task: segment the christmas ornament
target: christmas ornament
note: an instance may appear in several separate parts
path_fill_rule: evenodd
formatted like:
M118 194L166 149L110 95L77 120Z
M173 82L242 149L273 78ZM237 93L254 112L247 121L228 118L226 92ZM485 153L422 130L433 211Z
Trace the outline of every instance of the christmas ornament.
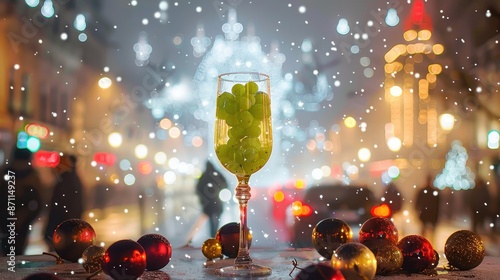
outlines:
M330 264L324 263L315 263L309 265L301 270L295 277L294 280L313 280L311 279L320 280L346 280L342 274L339 270L332 268Z
M114 242L106 251L103 258L102 268L103 272L115 280L122 279L136 279L143 274L146 268L146 253L143 247L138 243L132 240L127 239Z
M369 248L375 256L377 262L377 266L376 275L387 275L396 273L400 270L403 263L403 256L399 248L388 239L368 239L362 244Z
M332 256L335 249L342 245L352 241L353 235L352 229L350 227L345 221L339 219L333 218L327 218L320 221L314 228L312 232L312 242L315 248L320 255L327 259L331 259Z
M38 273L35 273L27 276L22 280L64 280L52 273L42 272Z
M342 275L347 279L373 279L375 276L377 268L377 261L375 256L370 249L361 243L351 242L352 243L347 243L340 246L335 250L331 259L331 263L333 268L341 271Z
M449 265L460 270L469 270L474 268L481 264L485 256L485 246L479 235L469 230L459 230L449 236L445 243L444 253L449 263Z
M171 258L172 252L172 248L170 243L167 238L159 234L153 234L146 234L140 237L137 241L144 249L146 253L146 269L150 271L160 269L166 266L169 262Z
M409 235L404 237L398 242L397 247L401 250L403 257L403 262L402 269L407 272L412 273L417 273L433 267L437 261L434 249L430 242L424 237L419 235Z
M366 241L372 239L385 239L389 240L392 244L396 245L398 241L398 231L397 229L390 219L381 217L372 217L364 222L361 227L359 233L359 242L363 244Z
M55 252L63 259L73 262L77 262L82 256L83 251L88 247L93 244L96 238L96 233L90 224L81 219L68 219L58 225L54 231L52 241Z
M440 258L439 253L435 250L434 249L434 254L435 258L434 256L435 261L433 262L429 268L429 269L433 269L436 268L439 263Z
M222 254L230 258L236 258L238 254L239 246L240 224L236 222L231 222L222 226L217 232L215 237L220 243L222 247ZM251 245L252 237L250 231L248 231L248 249Z
M97 271L101 270L102 266L103 258L105 251L103 247L95 245L90 245L92 246L87 247L82 254L82 265L85 270L89 273L93 273Z
M219 241L215 238L210 238L206 240L205 240L203 244L202 245L202 252L205 257L209 260L212 260L216 258L223 258L222 249L222 247Z

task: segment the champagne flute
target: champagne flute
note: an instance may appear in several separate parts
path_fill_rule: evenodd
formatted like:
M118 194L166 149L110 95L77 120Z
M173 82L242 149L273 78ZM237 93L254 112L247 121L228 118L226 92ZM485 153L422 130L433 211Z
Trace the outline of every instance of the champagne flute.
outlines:
M271 268L259 265L253 263L248 249L247 205L251 196L249 182L250 176L261 169L269 159L272 151L272 130L270 88L270 79L268 75L256 72L235 72L222 74L218 76L214 141L216 154L222 165L239 179L235 194L239 204L240 215L239 250L233 266L218 269L216 273L223 276L245 277L252 276L266 276L271 274Z

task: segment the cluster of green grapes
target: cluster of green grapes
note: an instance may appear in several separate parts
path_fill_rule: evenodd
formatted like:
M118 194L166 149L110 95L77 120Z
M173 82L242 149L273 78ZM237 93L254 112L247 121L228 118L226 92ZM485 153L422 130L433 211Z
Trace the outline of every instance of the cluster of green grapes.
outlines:
M216 137L215 151L221 163L231 172L237 175L250 175L261 169L270 157L272 146L271 119L270 98L268 94L258 90L258 85L254 82L250 81L245 84L236 84L232 87L231 92L224 92L217 97L217 104L216 113L217 123L216 133L225 133L221 130L227 130L227 137L223 137L226 141L217 141L220 137Z

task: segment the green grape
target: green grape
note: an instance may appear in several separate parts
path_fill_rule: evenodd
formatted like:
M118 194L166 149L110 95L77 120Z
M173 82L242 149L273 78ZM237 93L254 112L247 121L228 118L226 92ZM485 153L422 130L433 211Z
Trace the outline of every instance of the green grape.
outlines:
M244 170L242 165L240 163L234 162L229 162L226 167L231 173L236 174L244 174Z
M243 151L239 149L236 149L231 152L230 151L231 160L235 162L240 163L244 161L244 155Z
M253 104L250 99L246 98L246 96L243 96L238 98L238 104L239 108L241 111L248 110Z
M225 120L229 115L223 108L217 107L216 110L216 118L220 119Z
M258 171L262 166L261 164L260 166L257 160L253 160L251 161L245 161L242 166L246 174L252 174Z
M241 147L242 145L243 149L252 148L259 150L261 149L261 143L257 137L244 137L241 142Z
M245 85L246 90L247 94L255 94L258 90L258 86L255 82L251 81L249 83L248 81Z
M228 135L231 139L232 138L240 139L244 137L246 133L245 129L239 126L234 126L236 127L231 127L228 131Z
M253 117L259 120L261 120L263 117L263 105L260 103L256 103L251 107L249 108L249 112L251 113Z
M236 84L232 87L231 92L236 96L243 96L245 94L246 90L244 85L242 84Z
M224 144L223 144L216 147L215 150L217 156L221 162L227 162L229 159L229 153L230 149L228 145Z
M227 140L227 145L232 149L239 148L241 145L240 140L235 138L229 138L228 142Z
M227 125L231 127L237 125L238 123L238 119L237 115L227 115L226 119L225 117L226 123Z
M237 104L236 101L232 100L227 100L224 106L225 111L229 114L235 114L238 110Z
M246 161L254 161L258 159L259 157L259 152L257 149L250 147L243 151L243 157L244 157Z
M271 156L272 148L271 146L262 146L259 152L259 158L267 161L270 157Z
M255 94L256 103L259 104L263 104L265 106L269 106L270 104L270 98L268 94L264 92L260 91Z
M250 126L252 123L254 119L252 115L249 111L243 111L239 113L238 114L238 124L241 125L242 128L246 128Z
M223 108L224 108L225 103L228 101L233 101L235 100L235 96L232 94L228 92L224 92L218 96L217 99L217 106Z
M251 125L247 128L245 130L244 135L250 137L256 137L260 136L261 132L260 123L260 121L256 121L254 120Z

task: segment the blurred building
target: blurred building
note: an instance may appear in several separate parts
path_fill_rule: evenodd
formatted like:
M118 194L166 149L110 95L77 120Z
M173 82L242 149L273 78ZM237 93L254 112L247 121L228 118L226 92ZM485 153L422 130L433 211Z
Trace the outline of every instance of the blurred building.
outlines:
M119 97L125 91L117 85L113 85L111 78L106 79L106 54L110 44L108 38L112 29L101 13L101 1L19 1L0 1L0 36L6 39L0 40L0 155L7 156L12 146L16 144L20 132L36 137L40 142L40 147L34 147L36 157L39 150L54 153L73 153L79 157L79 170L91 175L94 167L90 165L96 153L110 148L107 138L114 129L127 122L123 115L125 111L129 124L137 121L135 107L141 107L140 103L125 107ZM46 162L42 162L39 169L48 183L51 179ZM95 176L82 176L87 187L91 187L95 181ZM34 124L28 132L26 128L28 124ZM142 137L133 134L129 133L132 138ZM44 131L43 135L39 135L40 130Z

